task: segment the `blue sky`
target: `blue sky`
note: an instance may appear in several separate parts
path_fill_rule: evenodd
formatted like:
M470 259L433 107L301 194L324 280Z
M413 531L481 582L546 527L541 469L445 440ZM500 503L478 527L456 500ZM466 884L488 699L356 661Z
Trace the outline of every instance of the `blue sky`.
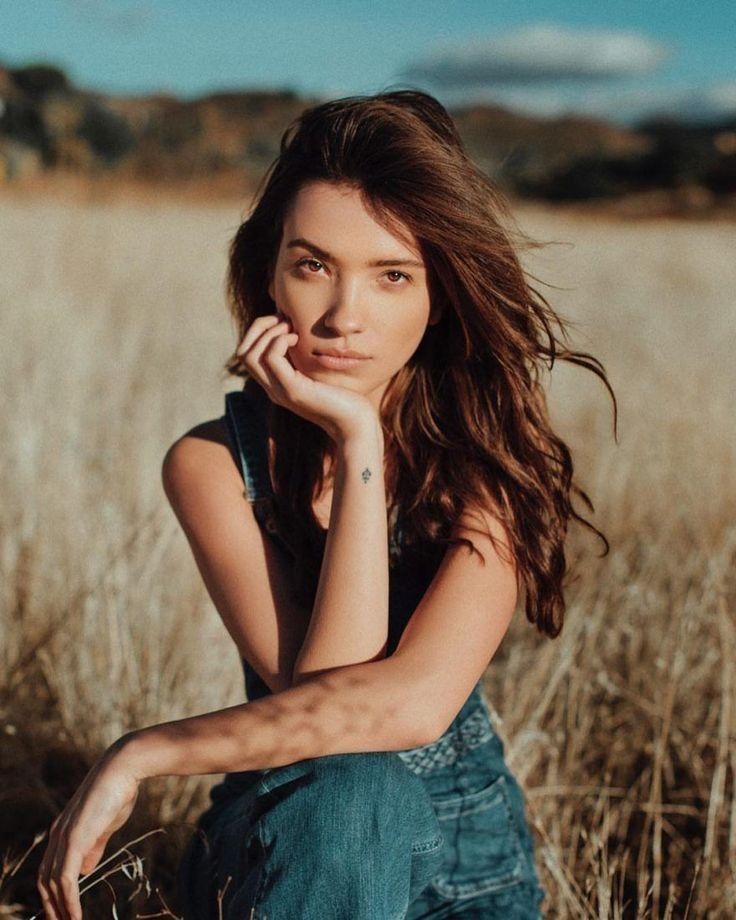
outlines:
M252 88L288 88L321 98L376 91L401 84L427 89L448 105L477 100L494 100L522 111L549 116L582 111L624 122L655 112L669 112L694 117L736 113L736 73L733 37L736 32L735 0L617 0L616 4L576 0L529 0L525 2L466 0L312 0L308 2L223 0L0 0L0 62L13 66L42 60L60 65L83 87L123 94L165 91L192 96L219 89Z

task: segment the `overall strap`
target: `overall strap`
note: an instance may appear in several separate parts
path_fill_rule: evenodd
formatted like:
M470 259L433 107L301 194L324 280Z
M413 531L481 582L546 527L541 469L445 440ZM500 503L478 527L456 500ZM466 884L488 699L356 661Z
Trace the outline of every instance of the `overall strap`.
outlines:
M225 393L225 417L230 439L237 457L240 471L244 482L244 497L252 504L254 514L257 520L279 544L283 546L276 533L272 515L272 501L273 493L268 464L268 428L266 411L268 398L255 381L249 379L242 390ZM242 663L244 675L246 699L251 701L268 695L272 692L244 657Z
M268 450L267 395L259 396L256 392L258 384L253 381L248 381L243 390L225 393L225 416L229 434L239 461L239 465L245 488L244 496L253 506L260 520L262 511L268 512L273 496L273 491L269 473Z

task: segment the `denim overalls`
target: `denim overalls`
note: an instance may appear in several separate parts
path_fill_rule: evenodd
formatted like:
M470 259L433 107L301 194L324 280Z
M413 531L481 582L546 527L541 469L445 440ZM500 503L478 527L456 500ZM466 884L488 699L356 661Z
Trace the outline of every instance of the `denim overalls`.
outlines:
M488 707L479 681L445 734L429 745L397 752L371 752L328 755L270 769L229 773L210 792L211 805L200 817L178 869L178 888L185 920L378 920L461 917L530 920L541 917L539 905L544 895L534 863L534 844L525 816L522 791L506 765L502 741L493 730ZM265 394L253 380L243 390L227 393L225 418L244 481L246 494L262 527L287 551L275 532L268 513L272 487L268 470ZM428 585L441 558L417 554L412 547L401 547L400 526L395 526L391 539L389 655L395 650L403 630ZM244 659L245 688L249 701L271 693L268 687Z

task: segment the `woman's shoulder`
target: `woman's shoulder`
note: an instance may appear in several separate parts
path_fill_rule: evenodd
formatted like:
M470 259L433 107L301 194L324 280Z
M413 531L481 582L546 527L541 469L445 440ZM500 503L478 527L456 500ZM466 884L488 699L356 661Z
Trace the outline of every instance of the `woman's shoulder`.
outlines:
M162 477L165 490L169 497L183 488L194 486L200 481L230 485L242 492L242 483L238 469L237 460L224 415L200 422L178 437L168 448L162 461Z

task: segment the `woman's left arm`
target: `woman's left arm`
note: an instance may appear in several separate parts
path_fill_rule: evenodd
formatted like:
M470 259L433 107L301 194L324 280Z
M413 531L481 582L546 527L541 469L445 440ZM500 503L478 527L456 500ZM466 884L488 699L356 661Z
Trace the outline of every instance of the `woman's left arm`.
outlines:
M124 736L102 755L53 826L38 876L47 920L82 920L78 876L95 868L113 831L123 825L132 810L140 781L147 777L217 773L264 769L330 754L402 750L427 744L444 733L491 661L509 625L516 604L518 587L514 560L489 539L491 532L504 544L504 530L490 515L467 511L453 529L453 536L471 537L480 554L456 544L447 550L436 574L404 630L396 650L387 658L343 666L315 675L271 696L206 714L147 727ZM477 532L479 522L488 534Z
M318 585L307 630L293 667L292 683L296 684L323 670L385 657L388 640L389 583L388 570L388 536L384 471L384 440L378 417L360 426L357 434L338 437L336 441L336 473L329 524Z
M82 920L79 892L79 874L93 871L112 833L126 822L134 806L140 781L151 776L208 774L263 769L334 753L401 750L425 744L435 735L436 716L430 708L432 677L395 654L389 658L349 665L304 678L300 683L271 696L197 716L163 723L131 732L112 745L94 765L76 793L51 826L48 845L39 870L38 883L47 920Z

